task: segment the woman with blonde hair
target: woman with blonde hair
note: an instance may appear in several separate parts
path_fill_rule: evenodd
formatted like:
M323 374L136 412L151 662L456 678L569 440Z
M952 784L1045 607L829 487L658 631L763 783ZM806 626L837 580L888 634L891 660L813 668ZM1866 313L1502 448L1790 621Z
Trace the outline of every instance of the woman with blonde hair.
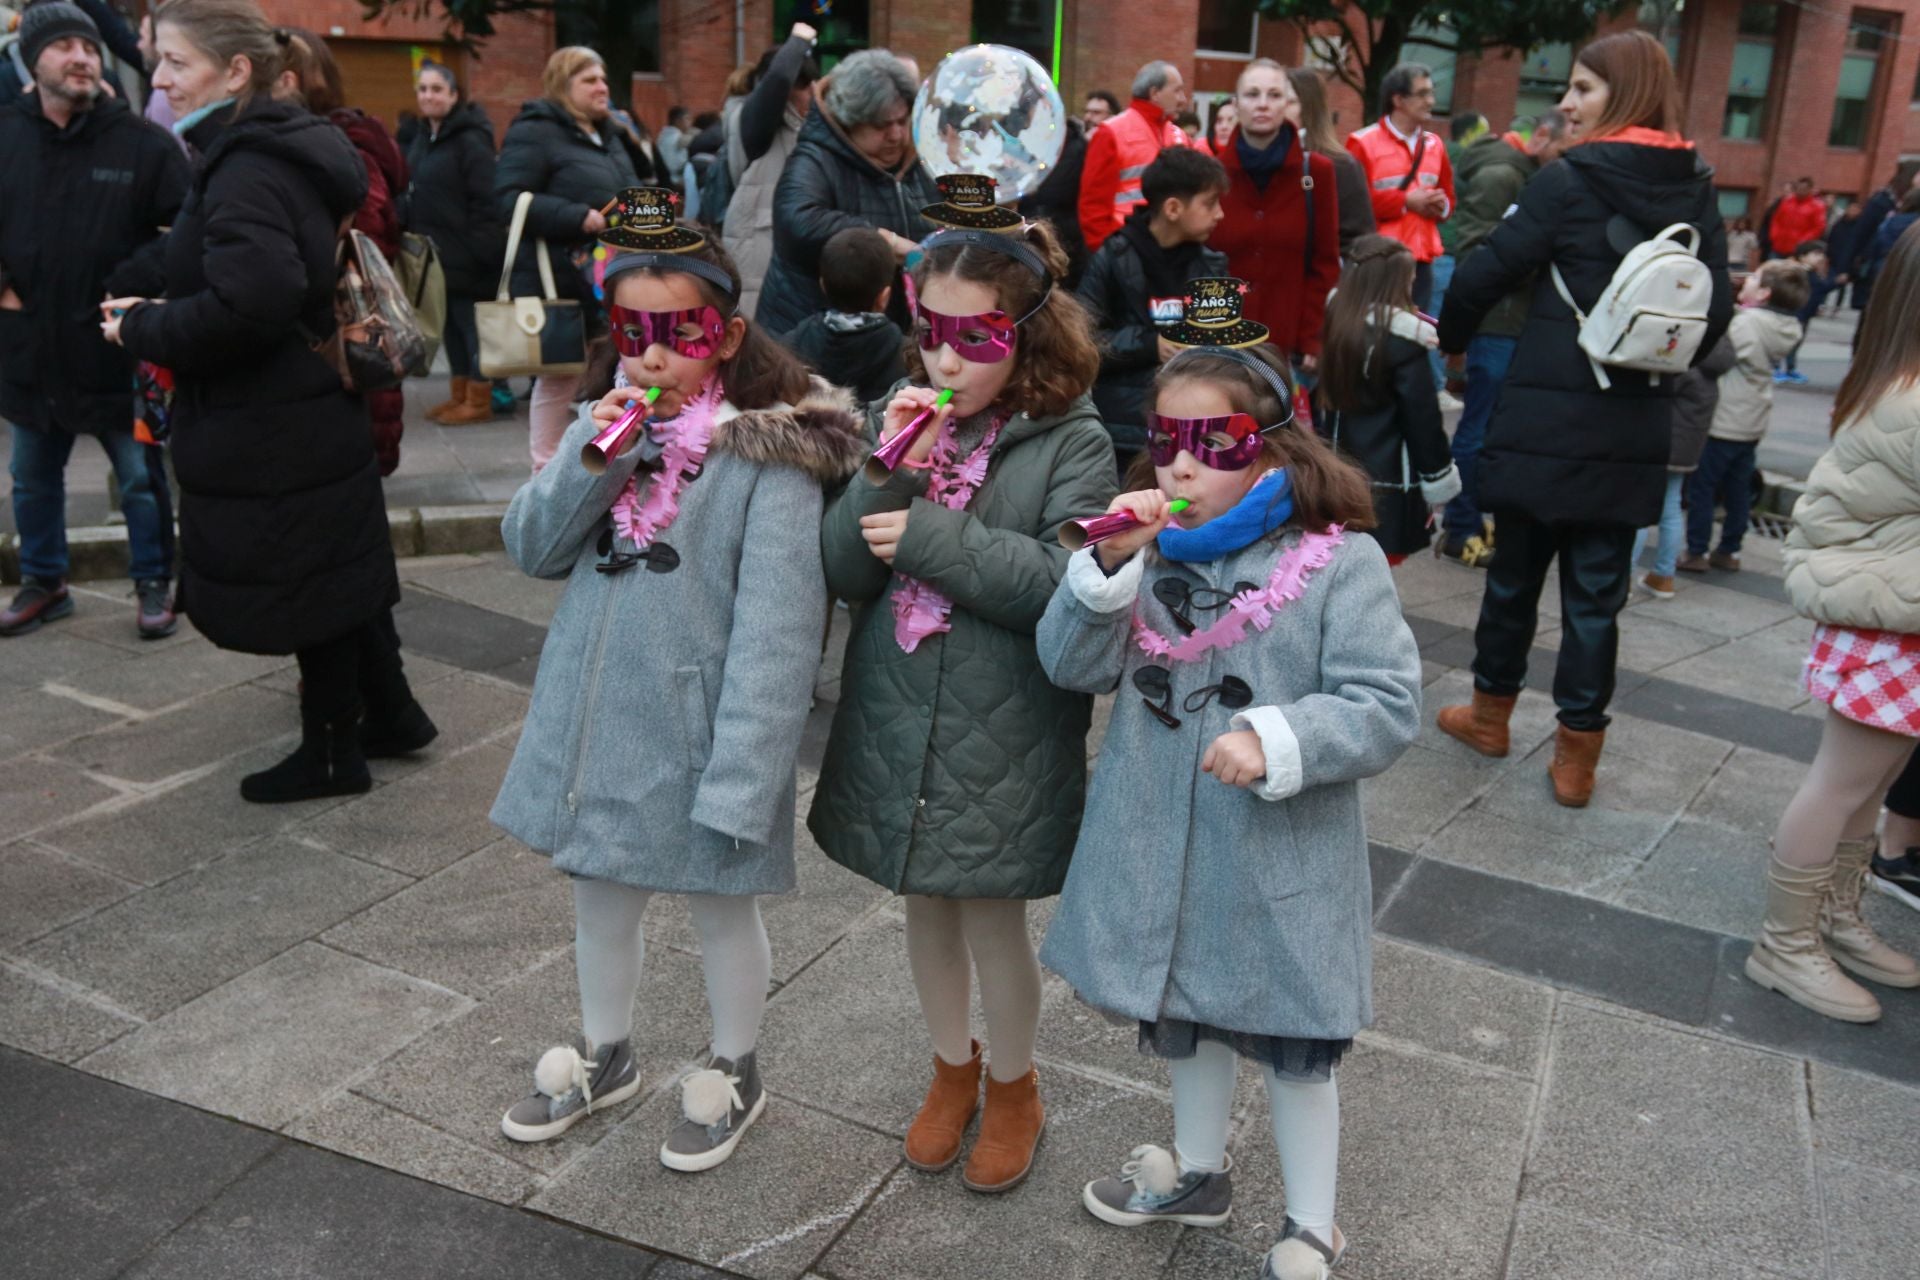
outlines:
M545 239L559 295L580 302L592 336L604 323L592 275L594 238L608 227L602 209L623 189L640 181L613 116L605 61L591 49L570 45L554 51L545 66L542 97L525 103L507 132L496 164L495 185L501 219L510 225L516 203L526 191L533 195L513 269L512 291L515 296L536 296L541 290L537 241ZM548 463L572 418L579 382L578 375L542 376L535 381L531 406L530 455L536 473Z

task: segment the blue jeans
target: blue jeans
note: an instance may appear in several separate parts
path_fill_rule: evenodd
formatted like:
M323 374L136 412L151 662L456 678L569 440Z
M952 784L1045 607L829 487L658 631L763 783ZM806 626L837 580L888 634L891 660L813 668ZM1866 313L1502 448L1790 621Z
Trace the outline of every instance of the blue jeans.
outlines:
M1431 289L1428 305L1422 308L1429 314L1438 316L1455 267L1455 257L1443 253L1432 262ZM1436 348L1428 354L1434 376L1436 389L1445 389L1446 375L1443 358Z
M1679 552L1685 529L1682 506L1682 491L1688 479L1688 473L1669 473L1661 517L1658 525L1659 541L1650 570L1655 575L1670 578L1675 574ZM1636 535L1632 559L1638 565L1647 541L1647 529L1641 529Z
M1450 448L1463 485L1461 494L1446 504L1442 526L1449 541L1479 535L1483 530L1481 513L1476 502L1478 461L1488 422L1517 347L1517 338L1485 335L1472 337L1466 350L1466 383L1464 405Z
M12 432L11 472L13 501L19 530L21 575L52 581L66 577L69 565L66 525L64 471L76 437L58 430L38 431L15 427ZM155 447L139 443L129 431L96 436L111 461L121 490L123 512L127 525L133 580L170 578L172 563L171 505L164 469Z
M1737 556L1750 521L1751 483L1756 468L1757 442L1736 442L1708 438L1697 469L1688 482L1686 527L1688 551L1695 555L1706 555L1711 535L1717 498L1724 502L1725 516L1717 552Z

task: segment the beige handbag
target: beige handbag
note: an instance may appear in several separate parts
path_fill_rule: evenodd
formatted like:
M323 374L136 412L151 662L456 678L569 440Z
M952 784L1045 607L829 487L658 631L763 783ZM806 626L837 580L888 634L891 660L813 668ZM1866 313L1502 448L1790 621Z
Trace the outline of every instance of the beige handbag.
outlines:
M476 303L480 373L487 378L532 375L566 376L583 372L586 361L585 316L579 301L558 298L546 240L536 239L536 255L542 292L539 297L511 298L511 277L533 192L522 192L516 202L496 297L494 301Z

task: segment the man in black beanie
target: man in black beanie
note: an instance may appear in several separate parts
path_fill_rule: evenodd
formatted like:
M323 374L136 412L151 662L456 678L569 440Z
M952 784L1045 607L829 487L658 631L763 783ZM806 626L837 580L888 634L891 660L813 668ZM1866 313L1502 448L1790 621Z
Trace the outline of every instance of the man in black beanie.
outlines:
M151 292L113 276L115 270L171 223L185 196L189 173L176 141L101 89L100 32L89 15L65 0L43 0L22 14L17 49L33 78L28 91L0 110L0 414L13 426L10 465L23 587L0 615L0 636L22 635L74 610L67 588L64 469L78 434L95 435L112 461L120 486L139 605L138 634L153 638L173 631L171 508L160 451L134 437L133 364L100 334L97 303L103 298Z

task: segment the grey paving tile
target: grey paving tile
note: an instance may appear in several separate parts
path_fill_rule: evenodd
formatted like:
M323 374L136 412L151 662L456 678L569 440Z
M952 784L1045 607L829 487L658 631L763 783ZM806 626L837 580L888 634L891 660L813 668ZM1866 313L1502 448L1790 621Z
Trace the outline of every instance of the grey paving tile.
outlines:
M1398 887L1413 861L1413 855L1406 851L1370 841L1368 851L1371 886L1376 911L1386 902Z
M21 690L16 692L0 693L0 759L8 759L45 748L114 723L122 717L75 700L38 690Z
M1547 770L1552 758L1553 744L1547 741L1490 787L1477 803L1485 811L1554 836L1564 836L1616 851L1648 850L1700 790L1703 778L1698 775L1623 754L1603 755L1598 768L1592 801L1587 808L1571 809L1556 803Z
M47 681L72 684L79 673L127 661L131 655L123 650L86 639L63 626L52 626L30 636L5 640L5 661L0 663L0 689L11 691L38 689Z
M204 639L155 652L139 652L132 661L92 667L60 682L87 694L146 711L153 711L237 684L262 680L276 672L298 673L292 656L264 656L219 649ZM285 690L291 692L296 674L288 674Z
M1596 901L1422 859L1376 923L1380 933L1441 949L1677 1021L1698 1025L1705 1019L1714 978L1713 962L1721 941L1719 935L1620 909Z
M396 1276L454 1276L506 1280L534 1276L586 1275L632 1280L652 1276L656 1258L647 1252L320 1150L289 1145L246 1176L126 1273L141 1280L221 1280L271 1276L294 1280L389 1280Z
M1764 1280L1778 1274L1732 1259L1709 1256L1675 1241L1662 1239L1639 1232L1618 1230L1561 1210L1523 1201L1519 1209L1514 1237L1504 1275L1509 1280L1625 1280Z
M1806 696L1800 682L1811 639L1812 623L1803 619L1793 618L1728 642L1722 647L1674 663L1661 671L1662 677L1771 707L1787 709Z
M389 1169L499 1203L518 1204L531 1192L538 1178L531 1170L454 1138L397 1111L350 1092L333 1099L287 1130L290 1136Z
M1633 670L1651 673L1661 672L1675 664L1718 649L1728 643L1725 636L1680 625L1661 616L1658 604L1624 611L1619 620L1619 638L1618 665Z
M393 760L376 763L376 778L381 776L377 767L407 764L413 769L451 758L456 753L487 738L498 738L510 749L515 737L508 731L525 717L529 700L528 693L493 681L462 674L427 684L415 693L441 732L438 738L424 751L406 761Z
M483 558L478 564L437 572L412 575L409 580L441 596L518 619L544 629L551 620L565 587L565 580L536 579L524 574L507 562L503 555Z
M68 764L31 758L20 758L0 764L0 812L6 813L11 835L22 835L69 816L77 814L121 793L110 787L87 777L78 769Z
M1688 816L1741 830L1764 840L1772 838L1785 807L1808 774L1806 763L1749 747L1737 747L1688 808Z
M0 962L0 1042L61 1063L75 1061L140 1025L136 1020L54 985L49 977Z
M249 748L284 739L290 743L299 730L298 707L292 698L257 686L239 685L190 702L163 713L84 737L53 750L51 756L99 774L149 784L224 759Z
M1362 1044L1339 1068L1342 1138L1338 1222L1348 1241L1347 1256L1356 1275L1371 1277L1469 1278L1496 1274L1522 1166L1528 1117L1535 1093L1531 1083L1417 1055ZM1223 1232L1244 1247L1264 1251L1277 1241L1285 1203L1264 1089L1234 1139L1236 1213Z
M178 629L172 637L151 640L140 637L137 631L131 582L110 585L102 583L87 587L75 586L76 612L71 621L58 625L69 634L140 656L173 648L188 647L204 641L185 613L180 615Z
M1420 608L1430 602L1468 595L1477 603L1484 591L1485 575L1431 555L1415 555L1394 569L1393 578L1403 609L1411 610Z
M1440 830L1417 850L1422 856L1542 886L1579 893L1589 892L1616 881L1639 862L1634 851L1591 844L1569 835L1545 831L1476 807L1466 810Z
M322 940L342 950L476 997L529 969L573 939L573 913L567 877L553 870L548 859L504 838L327 930Z
M1783 600L1763 598L1746 592L1734 591L1710 582L1689 582L1688 587L1673 600L1661 604L1662 616L1666 621L1698 630L1731 638L1749 635L1795 617L1793 606Z
M1713 771L1715 766L1724 763L1737 748L1719 738L1670 724L1616 712L1607 731L1603 761L1623 757L1666 768L1682 778L1701 779Z
M1818 1165L1827 1223L1826 1242L1831 1276L1860 1280L1910 1273L1920 1252L1920 1223L1916 1223L1911 1208L1920 1192L1920 1178L1889 1175L1879 1170L1823 1158Z
M1699 688L1655 675L1634 688L1622 688L1611 710L1631 714L1801 761L1810 761L1817 749L1820 733L1819 721L1784 710Z
M1597 1218L1628 1231L1684 1240L1708 1254L1770 1258L1774 1267L1795 1274L1816 1273L1822 1264L1817 1204L1800 1117L1805 1092L1801 1066L1791 1059L1576 1006L1563 1008L1555 1032L1552 1072L1541 1107L1536 1144L1527 1168L1527 1195L1541 1204Z
M1616 899L1621 906L1725 934L1746 935L1756 929L1765 909L1765 874L1771 851L1766 838L1718 824L1683 818L1625 883Z
M442 754L437 744L421 757L426 763L392 783L310 819L296 831L331 848L415 876L427 876L501 838L487 817L511 757L509 746L490 744L457 754Z
M1010 1280L1038 1276L1069 1280L1154 1275L1163 1268L1177 1243L1177 1228L1166 1226L1121 1231L1092 1218L1080 1204L1080 1190L1087 1180L1112 1172L1137 1142L1169 1142L1170 1110L1162 1101L1061 1071L1041 1071L1041 1089L1049 1117L1029 1178L1014 1191L993 1197L970 1193L960 1185L958 1168L933 1176L902 1167L821 1261L818 1268L843 1280Z
M1450 754L1416 746L1408 748L1385 773L1366 780L1360 785L1368 837L1395 847L1413 850L1464 806L1486 782L1479 769Z
M1531 1077L1539 1065L1546 1042L1553 995L1550 988L1494 970L1384 938L1374 945L1374 1035Z
M20 1280L56 1276L84 1280L114 1276L282 1143L269 1135L15 1052L0 1050L0 1123L8 1137L0 1147L0 1238L5 1240L6 1272Z
M1162 1276L1162 1280L1246 1280L1258 1276L1262 1263L1262 1254L1244 1247L1211 1231L1190 1229L1182 1234L1173 1256ZM1344 1280L1353 1271L1343 1263L1341 1274Z
M394 615L406 648L471 671L489 671L538 654L545 638L545 627L459 601L421 591L405 593Z
M51 850L26 840L0 848L0 882L6 885L6 893L0 896L0 948L13 948L56 929L67 922L118 901L136 888L132 884L78 863Z
M512 1104L531 1092L534 1066L546 1048L579 1040L579 1000L572 954L566 951L491 993L485 1001L412 1044L355 1087L356 1092L412 1116L468 1144L544 1173L558 1170L607 1135L612 1126L634 1109L631 1103L582 1122L560 1138L540 1144L516 1144L500 1134L499 1118ZM698 961L663 947L649 949L635 1015L634 1051L647 1089L663 1087L676 1079L702 1055L711 1030ZM770 1079L787 1070L762 1049L761 1059Z
M296 1119L389 1055L468 1006L464 998L312 943L303 943L86 1058L82 1066L92 1073L267 1128L278 1128Z
M1864 1026L1835 1022L1755 985L1744 976L1744 963L1751 946L1749 937L1731 937L1722 941L1714 974L1707 1025L1722 1034L1797 1056L1877 1075L1907 1085L1920 1085L1920 991L1902 991L1876 986L1871 989L1884 1007L1881 1022Z
M1920 1090L1891 1084L1875 1077L1816 1063L1811 1068L1811 1098L1817 1143L1824 1156L1920 1177Z
M406 886L405 876L281 839L247 849L136 895L27 946L22 955L51 972L103 994L131 1012L152 1020Z
M1510 721L1511 750L1507 758L1495 759L1483 756L1438 730L1436 723L1438 712L1446 706L1469 703L1473 692L1473 677L1466 671L1450 671L1423 690L1423 730L1418 745L1447 756L1471 768L1485 780L1515 768L1532 750L1552 736L1557 722L1555 705L1547 695L1535 690L1523 690Z

